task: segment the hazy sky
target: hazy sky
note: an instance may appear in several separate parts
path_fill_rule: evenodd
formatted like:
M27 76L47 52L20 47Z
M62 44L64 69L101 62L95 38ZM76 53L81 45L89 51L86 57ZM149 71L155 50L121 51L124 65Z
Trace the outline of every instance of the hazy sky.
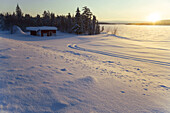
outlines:
M1 13L6 12L11 12L15 11L15 10L17 3L21 6L20 7L24 13L28 13L34 16L37 14L42 14L44 10L48 10L54 13L59 15L63 14L67 14L70 12L71 14L75 14L75 11L77 7L83 8L81 7L86 6L90 8L93 13L94 14L95 14L100 21L110 21L114 20L125 21L145 21L148 16L153 13L157 12L161 14L161 18L164 19L170 19L170 0L0 0L0 11Z

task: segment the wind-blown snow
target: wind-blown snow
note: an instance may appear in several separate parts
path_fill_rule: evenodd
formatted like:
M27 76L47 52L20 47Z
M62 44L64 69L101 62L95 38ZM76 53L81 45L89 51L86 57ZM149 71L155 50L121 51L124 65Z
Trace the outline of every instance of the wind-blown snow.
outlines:
M32 36L25 34L8 34L10 33L0 31L0 112L19 113L34 113L39 112L43 113L66 112L70 113L77 112L77 113L84 112L104 112L108 113L115 112L137 113L152 112L156 113L161 112L170 112L170 91L170 69L169 71L170 64L170 35L169 33L170 27L128 26L118 26L118 35L113 35L109 33L104 33L99 35L91 36L84 35L80 36L57 32L60 35L53 37L43 37Z

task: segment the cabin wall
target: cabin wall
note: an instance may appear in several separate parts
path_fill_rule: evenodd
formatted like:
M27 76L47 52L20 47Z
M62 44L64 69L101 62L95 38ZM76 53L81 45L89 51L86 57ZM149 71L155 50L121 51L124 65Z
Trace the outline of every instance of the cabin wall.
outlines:
M35 31L30 31L30 34L36 36L37 34L37 32Z
M41 36L55 36L56 34L56 30L42 30L41 32Z
M30 34L36 36L43 36L41 37L46 36L56 36L56 30L43 30L39 31L38 32L36 31L30 31Z

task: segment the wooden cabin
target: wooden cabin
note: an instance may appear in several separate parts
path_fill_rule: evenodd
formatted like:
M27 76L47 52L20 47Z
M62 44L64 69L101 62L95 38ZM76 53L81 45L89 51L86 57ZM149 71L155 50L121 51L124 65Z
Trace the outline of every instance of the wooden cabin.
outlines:
M56 36L56 34L57 28L55 27L41 26L43 27L27 27L26 30L30 31L30 35L39 36L43 36L41 37L46 36Z

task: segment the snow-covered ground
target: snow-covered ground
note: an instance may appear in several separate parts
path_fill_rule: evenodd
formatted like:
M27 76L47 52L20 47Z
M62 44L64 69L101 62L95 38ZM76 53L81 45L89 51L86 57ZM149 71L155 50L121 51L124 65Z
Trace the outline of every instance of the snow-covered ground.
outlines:
M41 37L31 36L27 34L13 34L13 35L0 31L0 112L5 113L53 113L58 112L65 113L82 113L104 113L102 112L110 113L142 113L146 112L159 113L161 112L166 113L170 112L170 54L170 27L162 26L148 27L150 26L122 26L124 25L118 27L118 32L116 36L109 33L103 33L99 35L91 36L80 36L58 32L56 37ZM110 28L107 25L105 29Z

